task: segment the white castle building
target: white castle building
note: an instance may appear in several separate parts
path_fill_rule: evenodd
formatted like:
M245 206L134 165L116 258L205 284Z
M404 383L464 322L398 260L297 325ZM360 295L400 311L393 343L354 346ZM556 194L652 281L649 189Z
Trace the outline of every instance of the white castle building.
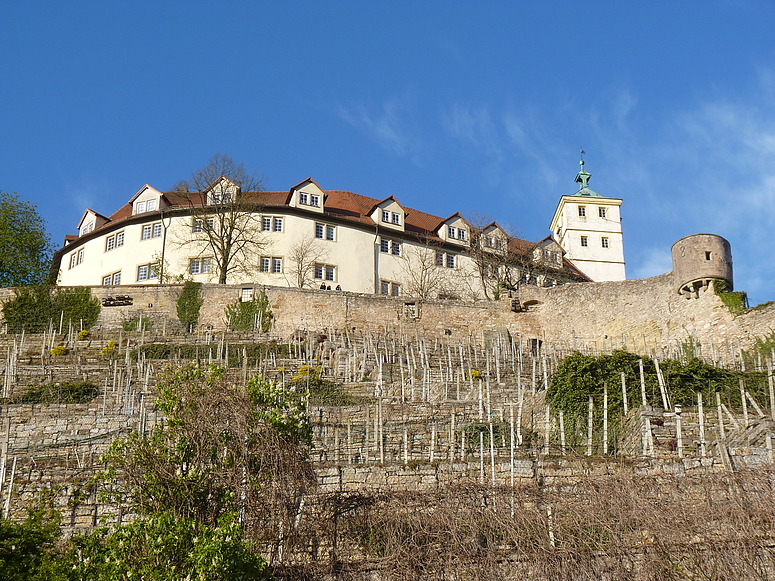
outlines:
M566 252L566 258L593 281L616 281L626 279L620 208L623 200L603 196L588 187L588 182L592 175L584 170L584 160L575 180L581 186L575 194L562 196L554 215L550 228L559 244Z
M341 190L323 190L311 177L284 192L242 191L239 185L223 177L202 192L162 192L146 184L123 206L108 216L87 208L79 222L77 235L68 235L54 259L59 285L76 286L156 284L191 279L199 282L290 286L425 298L494 299L525 284L552 286L566 283L625 278L619 210L620 200L602 197L587 188L582 167L583 188L574 196L563 196L552 224L555 235L534 243L509 236L497 223L474 226L458 213L444 218L406 207L393 196L380 200ZM590 213L586 222L580 208L585 206Z

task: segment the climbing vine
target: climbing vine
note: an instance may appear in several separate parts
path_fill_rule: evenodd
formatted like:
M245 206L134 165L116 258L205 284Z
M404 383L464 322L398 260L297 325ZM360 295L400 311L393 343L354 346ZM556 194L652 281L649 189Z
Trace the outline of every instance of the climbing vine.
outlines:
M185 282L180 296L177 302L177 315L179 320L183 324L187 331L192 332L198 324L200 310L204 301L201 295L201 283L194 282L189 280Z

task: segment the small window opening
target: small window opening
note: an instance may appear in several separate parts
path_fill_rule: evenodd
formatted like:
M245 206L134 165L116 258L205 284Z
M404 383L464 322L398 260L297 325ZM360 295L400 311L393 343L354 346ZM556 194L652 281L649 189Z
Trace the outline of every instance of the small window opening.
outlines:
M709 261L712 259L712 252L710 251L706 251L705 254L705 259Z

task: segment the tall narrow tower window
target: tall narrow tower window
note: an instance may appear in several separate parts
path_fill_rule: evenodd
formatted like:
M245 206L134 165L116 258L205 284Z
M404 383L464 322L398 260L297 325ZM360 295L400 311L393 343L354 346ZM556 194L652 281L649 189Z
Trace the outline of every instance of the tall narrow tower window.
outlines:
M581 246L584 247L588 247L588 237L586 236L581 236Z
M579 205L581 206L578 206L578 213L579 217L585 217L586 215L586 208L587 207Z

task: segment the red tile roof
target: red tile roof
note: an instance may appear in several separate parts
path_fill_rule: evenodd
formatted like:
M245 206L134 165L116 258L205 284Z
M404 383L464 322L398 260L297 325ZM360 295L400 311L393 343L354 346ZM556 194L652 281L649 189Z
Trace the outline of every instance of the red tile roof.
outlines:
M391 199L397 201L393 195L381 200L342 190L325 190L321 189L325 194L324 214L367 226L373 226L374 222L370 216L374 209L383 202ZM447 219L401 205L406 212L404 227L406 232L422 238L440 242L437 232L443 223L453 217L462 215L455 213ZM292 190L307 182L317 183L310 177L302 181L288 191L249 191L240 193L246 202L269 209L287 207L290 201ZM174 191L161 194L170 208L183 208L203 205L205 201L205 192L184 192ZM107 218L107 222L94 230L100 230L107 227L113 227L118 223L132 217L132 203L126 203ZM508 250L518 255L526 256L539 244L514 237L509 237ZM587 278L568 261L564 260L566 268ZM494 226L501 228L495 221L481 230Z

